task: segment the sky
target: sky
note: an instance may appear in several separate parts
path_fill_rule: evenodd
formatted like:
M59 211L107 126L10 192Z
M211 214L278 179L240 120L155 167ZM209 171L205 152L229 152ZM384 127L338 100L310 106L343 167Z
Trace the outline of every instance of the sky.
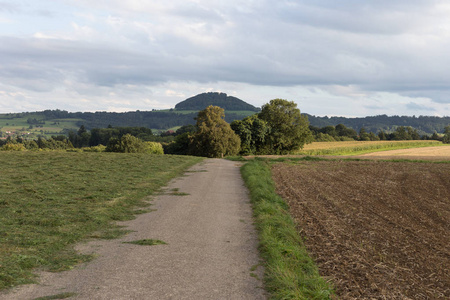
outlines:
M179 102L203 92L224 92L259 107L273 99L279 98L295 101L302 112L318 116L336 116L357 117L379 115L415 115L450 116L450 0L245 0L19 0L0 0L0 113L35 111L58 109L70 111L113 111L117 112L173 108Z

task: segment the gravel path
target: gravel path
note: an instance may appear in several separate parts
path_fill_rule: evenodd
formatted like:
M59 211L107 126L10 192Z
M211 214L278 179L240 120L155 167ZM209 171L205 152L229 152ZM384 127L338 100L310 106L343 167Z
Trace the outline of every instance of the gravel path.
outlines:
M97 258L70 271L58 273L40 273L40 284L21 286L6 293L0 294L0 299L30 299L67 293L75 293L70 299L266 299L261 280L263 273L257 249L257 238L252 222L252 214L246 189L241 178L238 163L220 159L209 159L191 168L184 176L171 181L163 194L152 200L154 212L142 215L132 221L124 222L133 232L120 239L112 240L97 240L76 246L84 253L95 253ZM160 239L168 245L144 246L122 243L142 239Z

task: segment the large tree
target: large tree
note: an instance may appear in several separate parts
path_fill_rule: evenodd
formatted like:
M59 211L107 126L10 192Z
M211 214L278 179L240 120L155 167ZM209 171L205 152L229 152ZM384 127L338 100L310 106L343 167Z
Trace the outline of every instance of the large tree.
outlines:
M450 125L448 126L446 126L444 132L443 143L445 143L450 144Z
M193 155L209 157L220 157L228 155L236 155L240 149L240 141L239 136L236 135L228 123L224 120L225 114L222 108L215 106L208 106L207 108L199 112L196 121L196 125L197 129L196 133L192 136L189 154Z
M309 123L307 117L302 115L294 102L281 99L274 99L267 104L263 105L258 117L266 122L270 128L269 134L265 139L263 152L275 154L285 154L302 148L304 144L312 141L312 135L309 129Z
M231 123L231 127L239 136L241 140L241 149L240 154L244 155L255 154L262 154L261 150L264 145L265 140L269 131L269 127L265 121L261 119L255 114L251 116L247 117L242 120L236 120Z

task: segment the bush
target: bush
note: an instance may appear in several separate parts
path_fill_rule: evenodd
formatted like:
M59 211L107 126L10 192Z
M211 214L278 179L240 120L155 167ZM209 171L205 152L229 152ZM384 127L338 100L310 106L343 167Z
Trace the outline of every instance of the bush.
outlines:
M38 150L39 148L38 144L34 141L24 141L23 143L25 148L28 150Z
M145 153L160 154L164 154L163 148L161 144L156 142L145 142L136 137L129 134L127 134L119 138L111 138L107 146L104 151L109 152L132 153Z
M132 153L144 153L145 149L144 142L137 138L129 134L127 134L119 138L111 138L109 141L107 146L105 150L107 152Z
M163 149L164 147L164 153L168 154L183 155L187 155L190 143L190 138L191 134L190 132L186 132L184 133L179 135L175 137L175 141L168 143L164 144Z
M164 154L164 150L162 145L160 144L162 143L152 142L145 142L146 150L145 152L147 153L154 154Z
M22 151L26 150L26 149L23 144L20 144L8 143L4 145L0 148L0 150L5 151Z
M105 152L106 148L106 146L100 144L100 145L89 147L82 148L83 152Z

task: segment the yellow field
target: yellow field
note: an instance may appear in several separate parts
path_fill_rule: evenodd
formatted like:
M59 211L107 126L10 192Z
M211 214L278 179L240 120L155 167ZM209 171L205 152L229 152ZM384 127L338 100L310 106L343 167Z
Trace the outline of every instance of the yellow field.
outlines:
M450 145L446 145L448 146L432 147L418 148L404 149L392 150L379 152L369 153L360 156L367 157L391 156L404 156L408 157L412 156L417 157L417 156L424 157L450 157Z
M302 149L292 154L305 155L357 155L366 153L383 151L401 149L444 146L441 142L437 141L346 141L342 142L315 142L311 144L308 144Z

